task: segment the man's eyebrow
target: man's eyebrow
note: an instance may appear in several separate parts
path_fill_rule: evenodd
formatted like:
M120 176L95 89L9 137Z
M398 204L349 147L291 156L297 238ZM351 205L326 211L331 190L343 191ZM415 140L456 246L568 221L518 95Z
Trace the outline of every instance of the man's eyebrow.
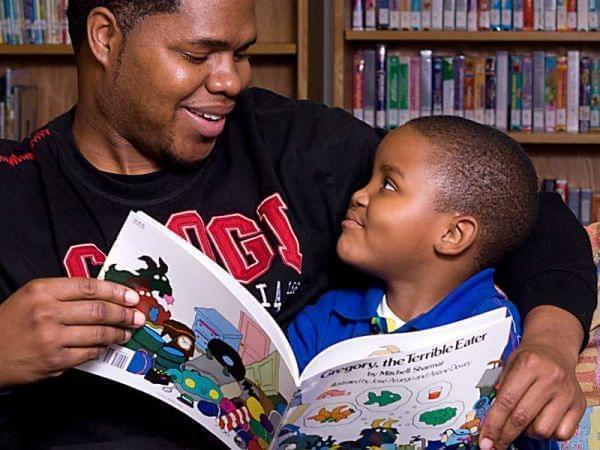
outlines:
M194 39L186 41L189 45L193 46L206 48L212 51L222 51L231 49L233 46L231 42L223 40L213 39ZM238 48L245 48L250 46L256 43L256 38L248 41Z
M393 166L388 164L382 164L381 166L380 164L380 169L385 172L392 172L398 174L400 177L404 178L404 174L402 172L397 166Z

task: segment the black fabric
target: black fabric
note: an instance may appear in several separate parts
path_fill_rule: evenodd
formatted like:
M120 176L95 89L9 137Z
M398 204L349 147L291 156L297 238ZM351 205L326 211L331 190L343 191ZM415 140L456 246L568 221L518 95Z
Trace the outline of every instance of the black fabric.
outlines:
M359 284L362 278L336 262L335 244L351 193L369 178L371 160L382 133L370 128L344 112L307 102L289 100L261 89L250 89L241 96L213 152L197 169L183 174L166 171L144 176L116 176L99 172L84 159L75 145L71 131L73 111L54 121L21 144L4 142L0 151L0 235L3 241L0 256L0 294L5 298L29 281L41 277L66 276L73 260L66 255L83 244L92 244L106 254L130 209L142 210L164 223L176 213L197 214L207 228L215 218L242 218L247 226L257 226L258 231L228 240L211 234L208 245L221 265L228 256L223 241L243 251L242 240L260 237L274 255L265 272L248 277L244 284L284 327L299 310L329 288ZM184 415L157 401L126 387L73 370L56 379L14 389L11 394L0 396L0 448L217 448L217 442ZM551 303L569 310L587 325L595 305L595 274L588 245L583 242L581 226L571 220L563 220L567 207L556 201L544 201L540 223L530 242L499 269L499 281L524 312L539 304ZM280 240L257 209L263 200L277 198L299 244L301 260L286 255ZM88 257L80 268L95 277L100 266ZM559 272L562 290L549 292ZM558 263L553 248L570 253ZM256 262L252 255L243 254L247 267Z

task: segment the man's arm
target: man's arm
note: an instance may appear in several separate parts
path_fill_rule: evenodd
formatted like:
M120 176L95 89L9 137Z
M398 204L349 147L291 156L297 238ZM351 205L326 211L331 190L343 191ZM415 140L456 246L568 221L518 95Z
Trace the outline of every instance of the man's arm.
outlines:
M500 381L496 400L484 424L481 434L481 447L503 449L525 429L531 437L567 439L573 435L585 408L585 401L574 374L579 349L587 338L587 333L596 303L596 272L587 235L557 194L541 193L540 198L540 215L530 239L498 269L497 282L517 304L525 317L522 344L511 356Z

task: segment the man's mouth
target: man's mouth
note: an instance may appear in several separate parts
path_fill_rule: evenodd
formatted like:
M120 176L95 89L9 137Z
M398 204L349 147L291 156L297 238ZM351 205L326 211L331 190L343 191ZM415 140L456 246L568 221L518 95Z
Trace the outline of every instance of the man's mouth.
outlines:
M212 112L206 112L191 108L183 107L192 125L198 132L201 136L208 138L215 138L222 133L226 122L226 114L220 114Z

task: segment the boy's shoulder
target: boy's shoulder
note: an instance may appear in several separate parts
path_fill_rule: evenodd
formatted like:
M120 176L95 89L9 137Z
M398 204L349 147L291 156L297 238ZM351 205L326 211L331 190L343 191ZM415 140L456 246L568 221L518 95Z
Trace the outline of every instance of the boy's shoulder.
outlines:
M360 321L374 316L381 301L383 294L382 288L378 286L374 286L367 288L352 288L331 290L322 295L315 303L306 307L301 311L300 315L310 319L316 323L318 323L333 315L338 316L347 321Z

